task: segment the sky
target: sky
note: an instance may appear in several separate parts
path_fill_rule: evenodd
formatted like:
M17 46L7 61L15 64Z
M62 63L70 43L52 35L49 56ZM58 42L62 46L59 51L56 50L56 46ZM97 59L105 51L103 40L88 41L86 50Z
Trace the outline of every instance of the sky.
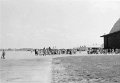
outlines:
M103 44L103 38L99 37L105 34L108 34L112 28L114 24L120 17L120 0L0 0L0 48L40 48L47 47L51 46L51 47L55 46L58 48L66 48L77 47L85 45L87 46L96 44L99 45Z

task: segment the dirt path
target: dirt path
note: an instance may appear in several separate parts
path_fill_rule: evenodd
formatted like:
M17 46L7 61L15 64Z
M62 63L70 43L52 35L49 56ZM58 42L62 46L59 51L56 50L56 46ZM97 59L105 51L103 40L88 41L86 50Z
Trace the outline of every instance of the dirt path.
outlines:
M12 59L8 60L10 59L6 60L0 60L0 83L51 83L51 62L52 58L50 57L39 57L39 59L30 59L10 60Z

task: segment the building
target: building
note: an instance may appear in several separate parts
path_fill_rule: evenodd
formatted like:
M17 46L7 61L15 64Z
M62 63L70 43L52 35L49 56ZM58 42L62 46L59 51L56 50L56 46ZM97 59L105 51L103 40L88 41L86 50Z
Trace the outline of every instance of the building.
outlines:
M109 34L107 34L100 37L104 37L104 48L107 49L120 49L120 18L114 25Z

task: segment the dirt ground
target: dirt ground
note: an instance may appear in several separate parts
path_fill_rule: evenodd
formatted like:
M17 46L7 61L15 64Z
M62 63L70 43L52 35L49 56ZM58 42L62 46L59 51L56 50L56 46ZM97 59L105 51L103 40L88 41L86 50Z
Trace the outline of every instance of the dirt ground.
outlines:
M52 83L120 83L120 55L102 55L98 56L92 55L94 56L90 55L92 56L75 56L61 57L57 57L52 60L52 65L53 63L52 67L53 71L52 69Z
M0 59L0 83L50 83L51 81L51 62L52 58L48 56L44 57L42 56L36 56L33 54L29 52L6 52L6 57L5 55L6 59L4 60Z
M45 56L36 56L35 57L34 52L26 52L16 51L18 52L12 51L14 52L9 51L7 52L6 53L5 60L0 59L0 83L120 83L120 55L89 55L85 54L69 55L63 55ZM0 54L1 56L1 52Z

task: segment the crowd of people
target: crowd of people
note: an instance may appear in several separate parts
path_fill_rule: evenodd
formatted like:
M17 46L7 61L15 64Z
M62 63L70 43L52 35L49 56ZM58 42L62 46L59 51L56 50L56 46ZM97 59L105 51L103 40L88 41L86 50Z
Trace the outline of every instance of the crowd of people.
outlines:
M68 54L72 55L73 54L80 53L84 51L86 51L88 55L89 54L120 54L120 49L111 49L97 48L89 48L85 47L84 49L82 48L83 49L79 48L67 49L60 49L52 48L48 47L48 48L39 49L27 50L28 51L34 52L36 56L43 55L41 56L52 55L59 55L64 54L64 55ZM5 59L5 50L2 50L1 59Z
M110 49L98 48L88 48L87 53L90 54L120 54L120 49Z
M88 48L82 49L78 48L68 49L52 49L49 47L50 48L36 49L34 51L36 56L37 55L44 55L42 56L51 55L55 55L66 54L70 54L70 55L83 52L83 51L87 51L87 54L120 54L120 49L111 49L97 48Z
M42 56L50 55L54 55L67 54L74 54L78 51L75 49L54 49L56 48L51 49L49 46L48 48L38 49L34 49L35 54L36 56L39 55L44 55Z

